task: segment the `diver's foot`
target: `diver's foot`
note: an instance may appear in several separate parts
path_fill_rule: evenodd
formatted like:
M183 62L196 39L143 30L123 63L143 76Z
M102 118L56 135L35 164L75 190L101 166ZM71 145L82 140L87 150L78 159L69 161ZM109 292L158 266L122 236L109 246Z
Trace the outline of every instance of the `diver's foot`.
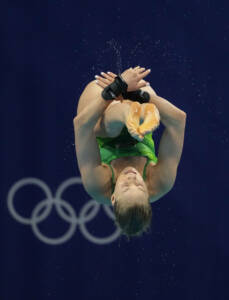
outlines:
M144 109L143 116L144 122L139 126L138 130L140 134L144 136L144 135L154 131L159 125L160 123L160 117L159 112L155 104L151 103L146 103L145 105L144 103L144 108L142 107Z
M130 107L128 113L126 117L126 126L131 136L139 141L142 141L144 137L141 133L140 135L139 129L138 131L140 121L141 113L141 104L138 102L132 102L131 104L130 102Z

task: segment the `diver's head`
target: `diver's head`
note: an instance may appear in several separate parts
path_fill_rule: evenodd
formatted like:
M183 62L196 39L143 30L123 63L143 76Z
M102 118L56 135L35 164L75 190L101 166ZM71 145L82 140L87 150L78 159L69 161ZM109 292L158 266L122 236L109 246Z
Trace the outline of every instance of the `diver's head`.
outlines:
M147 187L140 173L135 168L131 167L126 167L120 174L117 179L114 192L111 197L111 201L114 208L115 218L115 222L117 226L121 229L122 233L129 237L132 236L139 236L149 228L151 222L152 212L151 206L149 202L149 195Z

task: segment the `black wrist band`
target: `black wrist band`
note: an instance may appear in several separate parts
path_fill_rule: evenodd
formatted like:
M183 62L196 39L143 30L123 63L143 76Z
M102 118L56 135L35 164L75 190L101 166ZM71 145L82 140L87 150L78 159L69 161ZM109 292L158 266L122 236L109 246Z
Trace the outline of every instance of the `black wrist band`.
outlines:
M144 91L139 89L139 90L128 92L122 93L122 95L124 99L128 99L134 101L138 101L140 103L145 103L149 102L150 98L150 96L148 92Z
M128 86L124 79L122 78L120 74L117 76L116 76L114 81L109 85L105 88L104 89L102 93L102 96L104 100L112 100L119 96L122 93L126 93Z

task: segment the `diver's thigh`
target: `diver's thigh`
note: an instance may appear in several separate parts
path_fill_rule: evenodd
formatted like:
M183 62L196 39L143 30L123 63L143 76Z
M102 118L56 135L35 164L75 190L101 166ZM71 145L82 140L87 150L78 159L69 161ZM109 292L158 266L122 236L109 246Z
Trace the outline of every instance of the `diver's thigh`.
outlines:
M121 132L124 125L123 120L124 109L126 109L126 106L131 102L128 100L123 100L122 102L119 100L114 100L111 102L110 100L107 104L107 107L95 126L94 131L96 136L107 137L114 137L118 136ZM101 95L103 88L97 85L95 79L87 84L82 93L79 99L77 109L77 115L81 113L91 102L95 96Z
M102 89L103 91L102 87L101 87L96 84L96 80L92 80L94 81L89 82L84 89L81 95L80 96L77 107L77 116L86 106L90 105L91 101L93 101L93 97L94 98L99 95L101 95ZM106 104L109 105L109 104L110 103Z
M107 107L102 116L98 121L94 129L96 136L107 137L116 137L120 134L122 130L125 125L125 114L128 110L129 106L129 102L124 100L123 102L122 102L118 100L115 100Z
M119 135L124 125L120 118L120 112L119 114L119 118L117 114L116 115L117 110L117 106L113 105L117 103L118 102L114 100L107 108L99 119L94 128L94 132L96 136L101 137L115 137ZM120 111L120 106L119 109Z

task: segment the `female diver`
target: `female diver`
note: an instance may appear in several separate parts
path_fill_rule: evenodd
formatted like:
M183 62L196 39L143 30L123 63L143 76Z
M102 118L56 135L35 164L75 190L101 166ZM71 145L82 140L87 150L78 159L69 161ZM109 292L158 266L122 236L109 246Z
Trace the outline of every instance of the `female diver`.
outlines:
M150 203L155 202L170 191L174 185L183 148L186 119L186 113L155 93L144 79L151 71L138 66L126 70L121 74L117 75L111 72L100 73L104 76L96 76L97 80L90 81L83 91L79 99L76 116L73 121L74 126L76 154L83 185L88 194L100 203L113 206L115 217L115 223L127 237L139 236L150 228L152 212ZM151 133L159 126L160 120L165 127L160 139L157 158Z

